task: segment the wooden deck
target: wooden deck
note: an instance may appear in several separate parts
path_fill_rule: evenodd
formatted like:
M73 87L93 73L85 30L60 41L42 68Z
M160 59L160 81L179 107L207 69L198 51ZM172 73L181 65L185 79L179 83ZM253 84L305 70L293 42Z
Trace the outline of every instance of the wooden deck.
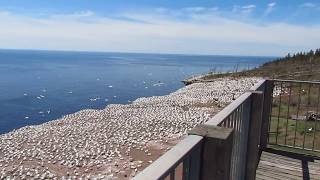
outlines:
M315 180L320 180L320 158L309 157L281 151L277 151L273 150L268 152L263 152L256 172L256 180L285 180L289 179L296 180L306 180L310 179Z

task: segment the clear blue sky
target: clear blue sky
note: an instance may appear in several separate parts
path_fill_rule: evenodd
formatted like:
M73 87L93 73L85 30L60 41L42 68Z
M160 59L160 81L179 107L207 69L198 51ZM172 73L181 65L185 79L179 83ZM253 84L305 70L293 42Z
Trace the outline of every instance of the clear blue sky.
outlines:
M262 0L257 1L249 0L235 1L219 0L94 0L0 0L0 48L29 49L79 50L98 51L109 51L167 53L216 54L265 55L282 55L291 52L320 47L320 0L311 0L307 1L295 0L280 0L276 1Z

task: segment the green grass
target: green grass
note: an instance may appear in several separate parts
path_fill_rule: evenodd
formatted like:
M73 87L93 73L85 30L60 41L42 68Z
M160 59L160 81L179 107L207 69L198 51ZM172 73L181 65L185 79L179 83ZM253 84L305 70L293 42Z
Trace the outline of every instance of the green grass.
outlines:
M307 121L295 120L273 116L271 119L269 138L269 143L272 144L288 145L289 146L304 147L304 148L320 150L320 122L312 121ZM308 128L312 128L311 132ZM314 145L313 143L314 140Z

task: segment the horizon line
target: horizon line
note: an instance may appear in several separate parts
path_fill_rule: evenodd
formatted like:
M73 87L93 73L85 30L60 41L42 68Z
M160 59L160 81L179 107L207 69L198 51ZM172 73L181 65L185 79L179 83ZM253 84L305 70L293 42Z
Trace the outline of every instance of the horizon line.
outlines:
M247 55L227 54L204 54L178 53L170 53L160 52L156 53L152 52L140 52L120 51L100 51L80 50L69 50L49 49L39 49L15 48L0 48L0 51L6 50L9 51L38 51L57 52L61 52L80 53L114 53L133 54L148 54L161 55L165 55L190 56L220 56L239 57L259 57L274 58L278 58L283 57L285 56L269 55Z

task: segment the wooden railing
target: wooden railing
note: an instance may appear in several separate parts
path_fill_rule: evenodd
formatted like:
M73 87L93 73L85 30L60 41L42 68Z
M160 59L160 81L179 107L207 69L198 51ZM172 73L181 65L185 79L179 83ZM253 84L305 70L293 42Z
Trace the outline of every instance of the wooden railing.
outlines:
M251 180L255 179L255 173L259 160L260 151L267 147L269 114L270 116L273 81L266 80L262 80L230 104L203 125L199 125L189 132L189 135L170 150L136 176L134 180L167 179L173 180L177 179L196 180L200 179L204 180L219 179L242 179Z

